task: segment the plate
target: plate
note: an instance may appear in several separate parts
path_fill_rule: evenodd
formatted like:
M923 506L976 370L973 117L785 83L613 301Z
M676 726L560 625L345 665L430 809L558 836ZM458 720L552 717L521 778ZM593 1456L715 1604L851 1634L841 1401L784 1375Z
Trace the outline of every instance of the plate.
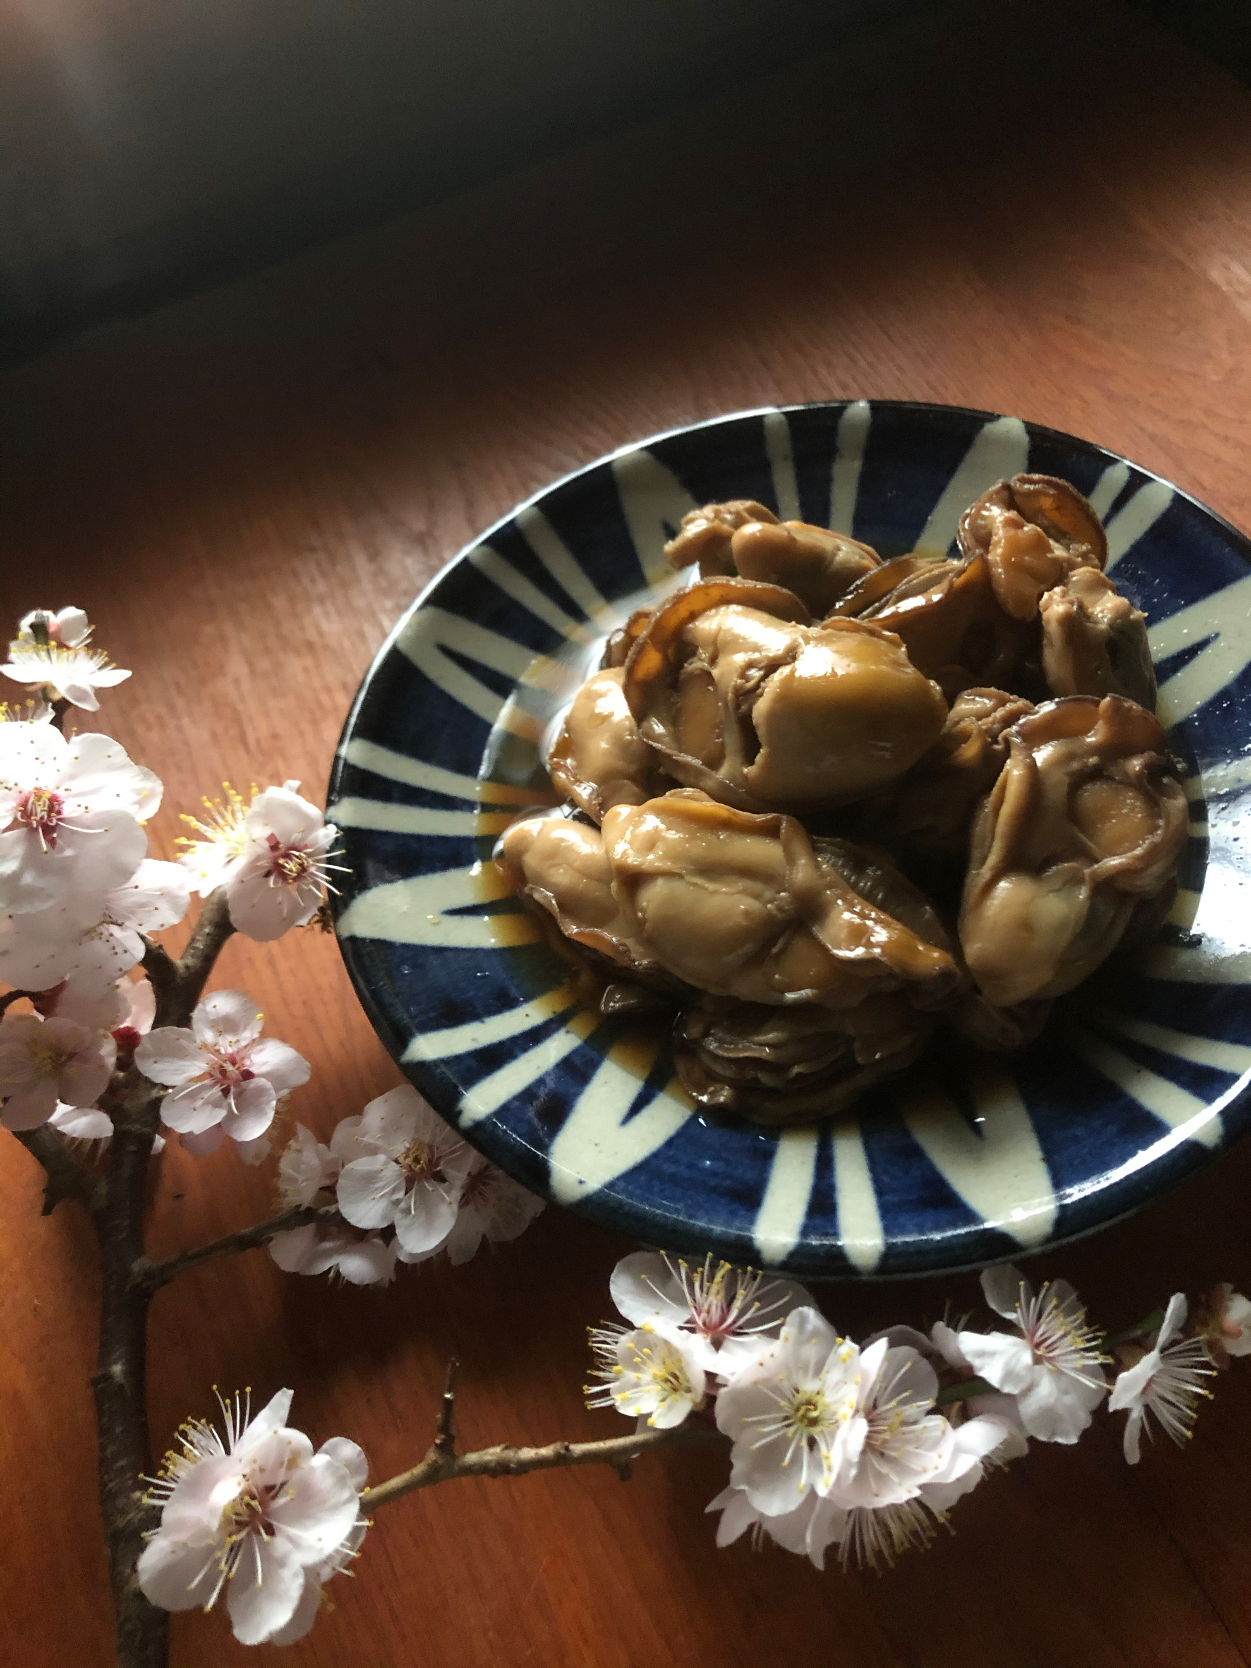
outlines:
M1251 1115L1251 673L1251 543L1170 483L1093 444L1007 416L927 404L858 401L756 411L686 428L627 447L538 494L456 557L401 620L367 675L345 726L329 794L351 873L338 905L338 938L358 994L385 1044L415 1086L470 1142L530 1189L648 1245L777 1268L805 1278L915 1274L982 1265L1095 1230L1160 1195L1242 1133ZM680 582L661 553L685 512L707 501L754 497L779 513L852 533L889 557L916 548L947 551L961 510L995 480L1023 469L1062 476L1086 494L1105 519L1116 583L1146 614L1160 683L1160 711L1183 763L1192 819L1172 917L1128 973L1097 975L1023 1054L969 1066L940 1052L926 1071L864 1097L852 1114L780 1133L699 1116L676 1086L664 1045L623 1030L580 1001L569 970L528 913L504 892L489 857L496 837L522 806L553 799L538 757L539 735L631 610Z

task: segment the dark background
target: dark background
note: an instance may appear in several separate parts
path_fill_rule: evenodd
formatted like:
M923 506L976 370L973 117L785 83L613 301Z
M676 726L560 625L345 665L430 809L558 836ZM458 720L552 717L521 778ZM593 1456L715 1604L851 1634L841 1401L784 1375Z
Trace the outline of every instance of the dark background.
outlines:
M0 0L0 323L6 360L25 358L68 333L202 289L608 131L817 54L922 8L918 0ZM1251 78L1251 5L1242 0L1140 0L1138 4L1245 78ZM995 74L993 39L981 63L969 65L971 98L979 76ZM1039 39L1039 52L1063 55L1065 42ZM832 79L827 98L835 107L848 90ZM927 0L924 10L950 10L947 0Z

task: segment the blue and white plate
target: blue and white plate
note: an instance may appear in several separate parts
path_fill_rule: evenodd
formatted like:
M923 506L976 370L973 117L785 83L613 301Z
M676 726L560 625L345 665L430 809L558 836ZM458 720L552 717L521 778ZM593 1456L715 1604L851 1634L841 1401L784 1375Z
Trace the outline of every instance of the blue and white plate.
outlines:
M1251 573L1249 541L1181 491L1095 445L1015 419L936 405L857 401L754 412L695 426L625 448L539 494L462 553L406 613L370 670L346 724L330 793L351 873L339 907L338 937L357 990L382 1039L420 1092L478 1148L529 1188L648 1244L785 1269L801 1277L904 1274L984 1264L1096 1229L1160 1194L1241 1134L1251 1115ZM538 737L629 612L677 583L661 553L685 512L708 501L754 497L780 514L852 533L889 557L915 548L948 550L962 509L996 479L1024 469L1062 476L1084 491L1106 520L1116 583L1147 614L1162 712L1184 766L1193 815L1177 904L1158 941L1127 974L1097 976L1024 1054L972 1067L940 1052L921 1075L871 1093L849 1115L781 1133L705 1119L676 1086L662 1041L646 1046L579 1002L567 966L496 877L489 852L517 808L551 797L539 760Z

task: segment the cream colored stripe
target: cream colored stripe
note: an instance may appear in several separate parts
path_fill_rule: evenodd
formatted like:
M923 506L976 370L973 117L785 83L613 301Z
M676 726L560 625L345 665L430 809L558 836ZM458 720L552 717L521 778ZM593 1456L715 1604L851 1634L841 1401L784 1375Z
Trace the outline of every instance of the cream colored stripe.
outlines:
M1107 525L1108 553L1106 568L1109 572L1139 539L1144 536L1169 507L1175 495L1173 488L1162 482L1152 481L1141 487Z
M781 411L773 410L764 413L763 424L766 450L770 465L779 518L784 521L803 519L793 456L791 432L786 416Z
M844 1253L859 1272L869 1275L878 1267L885 1245L885 1237L860 1123L849 1119L835 1126L832 1136L838 1234Z
M357 736L348 741L341 750L341 757L355 766L394 781L448 797L492 803L524 805L535 803L534 795L529 789L493 782L444 769Z
M1101 519L1105 519L1112 505L1130 478L1129 467L1122 461L1105 467L1089 498L1090 505Z
M1075 1048L1093 1067L1171 1129L1208 1147L1219 1146L1223 1131L1223 1117L1203 1100L1131 1059L1120 1051L1092 1036L1082 1034L1075 1039Z
M1150 626L1147 637L1153 659L1157 662L1197 643L1205 644L1194 658L1161 686L1158 707L1162 720L1171 726L1191 716L1239 675L1251 660L1251 574Z
M1107 1011L1098 1015L1102 1023L1131 1039L1193 1063L1237 1075L1251 1070L1251 1047L1177 1031L1126 1015Z
M414 1035L401 1057L404 1062L447 1058L464 1053L477 1051L510 1039L564 1012L578 1001L577 993L573 985L563 985L540 997L494 1015L478 1018L458 1025Z
M525 1091L580 1046L596 1023L596 1016L582 1012L571 1023L556 1031L465 1091L458 1109L458 1122L462 1128L472 1127L498 1110L511 1099Z
M990 1226L1007 1233L1025 1249L1042 1244L1054 1229L1058 1207L1051 1179L1032 1120L1015 1081L999 1068L972 1066L970 1070L978 1128L971 1129L954 1100L936 1091L916 1097L904 1105L905 1124L928 1158L962 1200Z
M486 915L444 913L508 895L508 890L492 863L472 865L377 885L357 897L342 914L336 927L340 937L375 938L397 943L464 949L493 949L535 941L541 936L538 925L522 910Z
M664 558L663 547L669 536L665 524L677 529L684 515L699 507L674 473L643 447L616 456L611 465L625 518L645 576L652 585L672 580L673 574Z
M589 618L597 619L603 616L608 624L615 613L542 512L533 506L517 513L516 525L532 551L568 596L581 607Z
M769 1176L753 1229L754 1244L766 1268L780 1266L798 1244L809 1207L818 1151L818 1136L815 1127L798 1127L780 1132Z
M830 521L830 529L852 536L861 470L871 422L871 409L868 400L858 400L848 405L839 420L836 443L836 454L832 470Z
M1024 470L1028 464L1029 438L1023 422L1019 418L1003 417L986 423L977 434L934 508L915 547L919 553L945 556L955 537L960 518L971 503L1000 479Z
M1202 901L1201 894L1186 888L1179 888L1166 918L1168 923L1187 933L1192 929Z
M593 636L581 623L572 618L505 558L489 546L481 544L468 554L470 563L501 590L539 619L569 639L588 644Z
M569 1206L602 1189L643 1162L675 1136L692 1116L692 1108L676 1080L660 1092L647 1091L652 1096L631 1115L631 1108L643 1087L635 1052L611 1049L577 1100L548 1150L553 1198Z
M440 837L474 837L501 832L514 818L514 813L507 811L500 812L441 810L364 798L349 797L336 802L333 815L337 826L378 831Z
M448 695L491 725L499 716L505 699L449 658L447 649L513 678L520 678L533 667L536 657L533 652L507 637L430 604L415 611L396 636L395 646Z

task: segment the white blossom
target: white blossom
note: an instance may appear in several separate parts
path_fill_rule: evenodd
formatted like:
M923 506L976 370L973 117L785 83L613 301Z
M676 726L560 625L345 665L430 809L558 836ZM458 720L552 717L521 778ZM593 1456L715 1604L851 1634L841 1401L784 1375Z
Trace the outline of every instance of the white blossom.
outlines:
M334 1221L319 1221L277 1234L269 1243L270 1256L283 1271L312 1276L331 1271L350 1284L388 1283L394 1278L397 1247L394 1239L385 1243L377 1232L363 1234ZM345 1157L355 1153L355 1130L361 1119L343 1120L328 1147L300 1123L278 1162L278 1198L283 1207L334 1203L334 1184Z
M0 959L7 978L25 988L43 990L65 978L86 992L100 992L142 961L145 936L178 923L186 912L190 897L189 878L178 864L144 858L124 883L91 900L84 895L72 896L65 905L18 917L18 940L4 956L4 940L0 940Z
M0 674L29 687L36 687L50 699L62 698L81 708L95 712L99 706L95 689L115 686L131 676L130 671L114 667L106 654L88 647L92 630L85 612L73 606L55 612L34 609L20 623L17 637L9 644L10 661L0 667Z
M141 824L159 808L162 784L152 772L133 764L118 743L98 733L79 734L69 740L51 725L17 723L0 725L0 910L19 916L42 910L66 889L98 895L123 885L134 873L146 852L146 836Z
M749 1531L757 1542L766 1537L788 1550L808 1558L818 1570L824 1570L826 1550L835 1545L842 1567L891 1565L906 1549L929 1546L936 1532L936 1520L920 1498L878 1507L845 1507L812 1491L799 1505L782 1514L770 1515L758 1511L743 1491L732 1486L717 1496L706 1509L722 1511L716 1538L718 1546L726 1546Z
M990 1420L999 1425L1003 1433L1001 1441L990 1450L986 1457L989 1462L1005 1464L1012 1459L1022 1457L1028 1452L1028 1441L1022 1421L1016 1397L997 1391L965 1398L949 1411L956 1416L961 1409L968 1416ZM944 1362L967 1378L978 1376L960 1348L959 1334L943 1321L933 1324L928 1340L932 1349Z
M1199 1317L1198 1330L1208 1348L1209 1353L1218 1366L1226 1366L1229 1358L1251 1354L1251 1301L1234 1290L1230 1282L1222 1282L1213 1288Z
M401 1259L418 1258L438 1247L451 1232L470 1163L469 1149L409 1085L402 1085L368 1103L353 1137L358 1156L345 1163L337 1181L337 1200L342 1215L350 1223L363 1229L382 1229L394 1224Z
M42 609L31 610L20 620L16 642L31 644L44 640L69 648L79 647L89 640L93 629L85 612L72 604L58 611Z
M357 1556L370 1524L360 1517L342 1543L327 1559L303 1569L304 1587L291 1620L269 1637L269 1643L281 1646L295 1643L309 1632L320 1612L323 1600L322 1588L334 1575L345 1571L351 1560ZM367 1458L357 1444L342 1438L332 1438L322 1446L320 1452L340 1461L357 1490L364 1490L368 1472Z
M849 1425L857 1409L861 1365L860 1350L849 1339L841 1338L815 1309L801 1306L789 1315L777 1340L770 1344L717 1395L716 1412L718 1427L733 1440L731 1483L745 1491L752 1505L770 1516L794 1510L810 1489L827 1496L848 1465Z
M1210 1394L1202 1382L1216 1370L1201 1338L1181 1338L1188 1311L1185 1295L1179 1292L1171 1297L1152 1348L1116 1378L1108 1403L1109 1411L1128 1411L1123 1443L1125 1458L1131 1465L1139 1462L1143 1429L1151 1436L1151 1420L1155 1419L1168 1437L1180 1447L1190 1436L1197 1413L1199 1399Z
M191 1027L158 1027L141 1040L135 1052L135 1063L145 1076L171 1089L162 1102L162 1120L182 1136L206 1136L217 1145L223 1133L242 1145L263 1136L271 1124L279 1098L309 1079L309 1063L287 1044L260 1035L264 1017L251 998L238 991L217 991L204 998L193 1012ZM200 1141L198 1151L212 1150Z
M949 1469L953 1439L950 1421L933 1410L939 1382L933 1369L914 1348L891 1348L884 1338L864 1349L860 1357L856 1406L847 1424L845 1465L828 1494L843 1507L880 1507L916 1497L925 1483L934 1482Z
M591 1329L592 1350L598 1363L594 1376L602 1383L586 1387L588 1406L615 1406L622 1414L645 1419L649 1427L670 1428L682 1423L690 1412L704 1404L707 1380L690 1347L647 1328L629 1329L610 1327Z
M116 1055L116 1044L109 1038L70 1020L7 1012L0 1023L0 1125L15 1132L32 1129L48 1123L61 1101L75 1107L89 1107L108 1085Z
M299 1622L311 1625L309 1589L332 1574L359 1541L361 1492L366 1473L365 1456L355 1444L336 1437L315 1453L303 1432L286 1426L293 1392L284 1389L253 1419L238 1403L222 1403L226 1429L225 1440L205 1421L193 1421L183 1427L180 1451L170 1451L147 1498L162 1505L161 1522L137 1563L139 1586L150 1602L168 1611L213 1606L224 1587L234 1634L243 1644L258 1644L286 1633Z
M259 942L273 941L290 928L307 924L318 910L329 882L331 850L338 831L313 804L297 794L298 782L292 781L255 795L246 809L242 797L229 788L223 805L207 801L208 821L187 819L203 838L185 842L189 848L181 860L203 896L224 885L232 924L239 932Z
M1045 1283L1036 1296L1015 1267L997 1267L983 1272L982 1285L987 1304L997 1313L1015 1322L1019 1335L960 1331L957 1345L975 1373L997 1389L1014 1396L1025 1432L1039 1440L1073 1444L1090 1423L1092 1411L1107 1392L1098 1335L1088 1324L1085 1309L1069 1284L1063 1281Z
M396 1239L384 1240L378 1232L358 1233L340 1224L314 1223L274 1235L269 1247L272 1259L285 1272L314 1276L328 1272L353 1285L390 1284L395 1274L398 1246Z
M610 1280L611 1297L622 1316L637 1326L651 1325L661 1335L683 1344L706 1372L727 1378L757 1358L763 1341L776 1337L788 1315L801 1305L812 1305L810 1296L800 1285L723 1262L715 1265L710 1255L696 1267L661 1253L635 1252L619 1261Z
M96 1142L110 1140L113 1133L112 1121L107 1114L98 1108L90 1107L77 1107L59 1101L47 1124L68 1140Z
M468 1152L465 1179L459 1198L455 1220L447 1235L428 1255L432 1256L446 1252L452 1265L463 1264L476 1254L484 1238L491 1243L508 1242L519 1236L544 1209L544 1201L516 1182L477 1152ZM426 1260L426 1253L415 1257L403 1256L402 1260Z

